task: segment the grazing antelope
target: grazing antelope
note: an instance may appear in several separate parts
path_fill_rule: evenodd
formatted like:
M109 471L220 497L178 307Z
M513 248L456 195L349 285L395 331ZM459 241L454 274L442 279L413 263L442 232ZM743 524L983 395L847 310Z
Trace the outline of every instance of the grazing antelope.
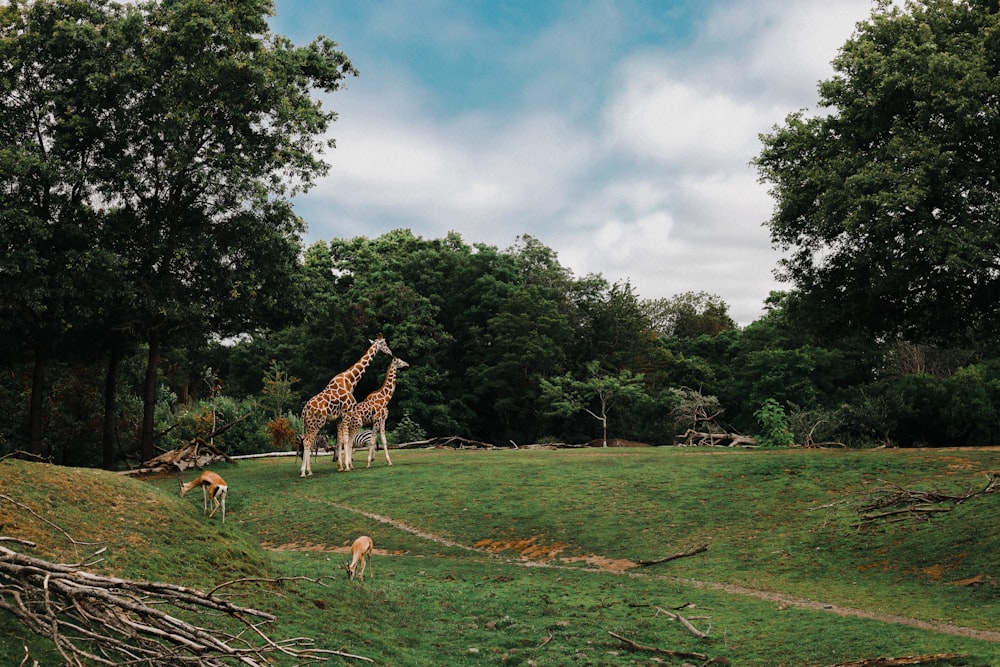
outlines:
M222 522L225 523L226 506L226 498L228 491L228 486L222 477L216 473L205 470L197 478L187 484L180 480L180 496L184 497L186 493L197 486L201 486L203 493L203 511L208 512L208 498L211 497L213 508L209 515L210 519L221 506L222 512Z
M352 560L350 564L346 566L349 579L354 579L356 574L362 582L366 564L371 558L373 551L373 540L368 536L361 536L356 539L351 546ZM360 561L360 572L357 572L357 566ZM374 569L372 564L371 576L374 576L373 571Z

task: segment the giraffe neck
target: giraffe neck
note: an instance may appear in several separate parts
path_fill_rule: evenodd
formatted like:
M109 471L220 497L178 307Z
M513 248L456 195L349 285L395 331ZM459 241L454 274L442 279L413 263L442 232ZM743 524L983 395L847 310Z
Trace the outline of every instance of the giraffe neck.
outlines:
M352 367L345 371L340 375L344 378L349 390L352 390L359 381L377 351L375 345L372 345L359 361L355 363Z
M390 396L391 397L394 391L396 371L396 366L392 364L389 369L380 394L387 400Z

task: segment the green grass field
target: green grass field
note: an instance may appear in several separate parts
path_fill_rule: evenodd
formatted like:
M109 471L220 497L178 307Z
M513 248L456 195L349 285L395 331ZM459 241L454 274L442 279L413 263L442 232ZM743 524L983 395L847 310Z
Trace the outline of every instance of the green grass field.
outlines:
M608 449L394 452L392 469L379 458L373 468L338 474L327 456L314 463L314 477L300 480L295 458L256 459L214 468L230 485L226 526L202 516L200 493L178 498L176 477L139 481L107 473L9 461L0 462L0 493L32 508L78 540L104 541L109 549L95 569L123 576L207 587L241 577L309 577L272 587L242 587L247 603L279 616L269 632L273 638L310 636L322 647L369 657L378 665L595 665L704 664L706 659L674 657L662 650L702 655L735 665L830 665L890 656L960 654L936 665L1000 666L1000 494L980 495L929 521L889 523L859 530L857 507L866 493L885 485L960 493L985 486L985 471L1000 469L1000 450L801 450L751 451L720 449ZM85 557L84 549L25 510L0 499L0 534L37 541L33 555L71 563ZM346 579L347 545L361 533L375 539L374 576L359 582ZM0 664L19 664L26 632L0 613ZM637 565L705 546L701 553L650 566ZM699 638L665 611L681 614L708 637ZM45 655L43 642L30 641L32 655ZM330 664L362 664L337 657Z

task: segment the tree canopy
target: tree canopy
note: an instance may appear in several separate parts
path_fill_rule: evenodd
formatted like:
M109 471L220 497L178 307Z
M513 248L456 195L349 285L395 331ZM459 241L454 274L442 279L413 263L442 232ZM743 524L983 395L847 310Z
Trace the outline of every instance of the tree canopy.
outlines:
M643 300L629 281L611 283L600 275L575 276L541 240L524 234L506 249L464 240L457 232L428 240L402 227L375 237L330 238L303 248L304 221L295 216L291 197L326 171L327 131L337 115L313 97L316 90L337 91L356 69L328 38L300 47L267 31L268 0L166 0L117 5L103 0L27 1L0 4L0 378L0 451L29 448L72 465L149 460L152 449L223 423L222 445L231 453L250 453L293 442L302 403L361 355L379 332L411 367L399 380L388 422L396 438L451 435L499 444L592 441L598 434L665 445L691 425L770 437L774 442L910 445L1000 444L1000 316L993 306L1000 278L997 169L1000 32L995 3L937 0L879 4L838 54L833 78L820 84L821 115L791 114L767 136L755 164L777 198L770 235L788 253L779 268L793 288L768 296L762 318L738 327L721 297L701 291ZM389 360L379 357L355 390L359 397L377 387Z
M777 206L769 223L773 240L791 253L781 264L782 276L795 285L804 320L819 330L846 332L861 329L876 337L943 344L994 337L999 323L996 303L1000 293L1000 182L1000 156L994 148L1000 140L1000 14L995 3L945 0L913 0L904 7L881 1L868 21L861 24L833 62L836 75L818 86L823 114L812 116L797 111L762 139L765 147L755 161L763 181L771 183Z
M15 2L0 7L0 89L2 193L4 264L0 269L0 306L23 322L11 337L32 333L36 366L33 392L45 391L45 361L63 336L64 323L81 318L116 346L125 334L148 346L142 449L151 457L153 408L162 342L176 336L191 339L238 334L278 315L289 300L303 224L292 212L288 196L324 172L325 129L336 116L313 98L314 90L334 91L356 70L331 40L322 37L302 48L269 34L266 18L274 10L269 0L167 0L120 6L100 0L69 0L65 2ZM39 448L39 418L33 407L30 443ZM71 317L66 308L89 310Z

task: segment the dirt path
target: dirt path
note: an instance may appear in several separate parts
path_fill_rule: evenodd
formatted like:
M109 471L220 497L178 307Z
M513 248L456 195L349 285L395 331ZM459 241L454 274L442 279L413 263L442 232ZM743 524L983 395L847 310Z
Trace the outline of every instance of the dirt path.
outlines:
M635 562L592 555L572 558L558 558L563 563L586 562L589 570L611 572L633 576L653 576L701 588L748 596L776 603L780 606L802 608L823 611L843 616L862 618L992 642L1000 642L1000 632L966 627L947 623L923 620L843 606L742 586L660 575L634 572L633 568L641 567ZM314 501L364 516L433 542L528 567L561 568L579 570L580 568L554 562L562 548L558 546L545 549L531 548L538 546L533 538L514 544L507 542L482 541L482 546L468 546L419 529L387 516L361 510L339 503L314 499ZM516 547L523 555L521 559L503 558L497 551Z

